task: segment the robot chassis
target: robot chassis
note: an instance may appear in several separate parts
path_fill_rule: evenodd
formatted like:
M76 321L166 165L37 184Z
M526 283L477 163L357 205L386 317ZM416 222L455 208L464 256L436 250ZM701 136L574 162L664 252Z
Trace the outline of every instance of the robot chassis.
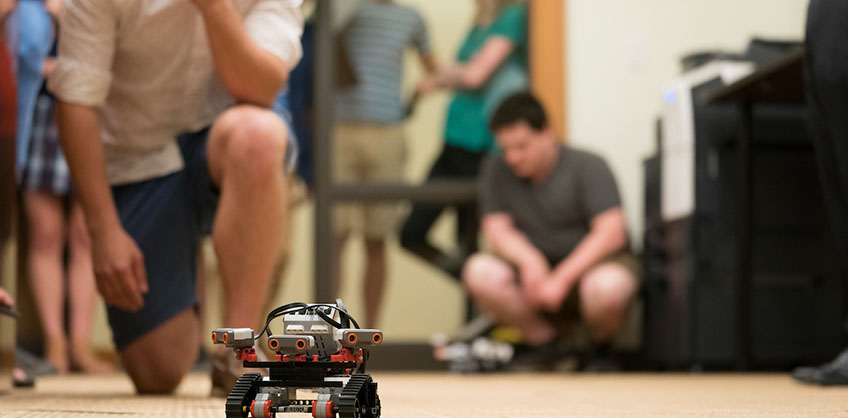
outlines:
M311 413L313 418L379 418L382 412L376 384L365 371L369 347L381 344L383 340L382 332L375 329L362 329L347 312L341 300L337 299L335 304L316 304L292 303L278 307L268 314L264 329L256 335L250 328L223 328L212 331L212 342L232 348L237 359L242 360L245 368L268 368L268 376L264 377L259 373L243 374L226 399L226 418L271 418L280 413ZM266 333L268 347L277 354L275 361L259 361L253 343ZM271 320L283 316L284 335L272 335L270 328ZM298 399L298 389L310 390L317 394L317 399Z

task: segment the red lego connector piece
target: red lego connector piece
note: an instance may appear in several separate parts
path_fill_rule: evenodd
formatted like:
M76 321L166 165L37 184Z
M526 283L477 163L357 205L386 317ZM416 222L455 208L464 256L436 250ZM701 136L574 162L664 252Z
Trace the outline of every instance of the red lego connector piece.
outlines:
M254 348L249 348L237 349L237 359L242 361L255 362L259 359Z
M359 349L357 354L354 354L351 350L347 349L341 349L338 354L331 356L331 362L356 362L361 363L364 361L364 357L362 349Z

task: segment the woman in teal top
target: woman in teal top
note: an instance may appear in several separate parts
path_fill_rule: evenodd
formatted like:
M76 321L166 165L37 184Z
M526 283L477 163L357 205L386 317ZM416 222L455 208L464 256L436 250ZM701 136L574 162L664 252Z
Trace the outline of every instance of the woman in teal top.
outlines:
M430 171L427 180L475 179L485 155L494 147L494 139L488 128L488 117L504 97L528 87L527 64L527 6L520 0L477 0L477 12L474 24L458 52L456 62L421 82L416 90L422 95L438 89L451 89L456 92L448 108L443 149ZM465 258L476 250L478 219L475 205L458 207L457 254L449 257L428 242L426 235L445 207L419 204L415 206L404 224L401 234L401 245L434 264L458 280Z

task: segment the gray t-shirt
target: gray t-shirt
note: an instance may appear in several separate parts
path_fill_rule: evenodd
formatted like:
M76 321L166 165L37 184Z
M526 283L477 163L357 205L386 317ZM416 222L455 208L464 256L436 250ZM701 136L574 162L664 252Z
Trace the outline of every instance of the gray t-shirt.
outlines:
M528 180L517 177L506 163L501 155L492 155L485 164L480 181L480 207L482 216L497 213L505 213L513 217L514 225L554 264L567 257L589 232L592 218L603 212L621 205L618 189L613 174L604 160L595 154L563 146L559 150L559 157L555 167L548 178L544 182L534 185Z

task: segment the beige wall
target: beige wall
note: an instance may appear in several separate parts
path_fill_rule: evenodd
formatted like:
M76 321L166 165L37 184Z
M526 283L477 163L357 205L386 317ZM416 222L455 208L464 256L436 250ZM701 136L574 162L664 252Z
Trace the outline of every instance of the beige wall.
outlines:
M643 190L642 160L654 152L654 124L660 108L660 85L679 73L679 57L691 51L709 49L743 50L752 36L773 37L784 39L801 39L806 13L806 0L570 0L567 13L568 67L567 95L570 144L599 152L606 157L616 175L625 203L632 236L637 245L641 246Z
M632 235L639 238L642 230L642 183L641 160L653 152L654 120L659 109L659 85L679 72L678 57L688 51L705 48L742 49L752 35L799 38L802 32L806 0L569 0L566 33L568 81L566 88L568 104L569 136L571 144L597 151L607 157L617 176L627 209ZM437 272L403 252L392 242L389 257L389 276L383 328L389 341L425 340L434 333L455 331L461 323L463 298L459 288ZM407 128L408 160L407 180L420 181L440 148L444 113L448 98L445 93L424 99ZM429 24L434 51L440 62L449 62L469 25L474 0L399 0L419 8ZM281 293L274 296L278 302L311 301L312 275L312 205L308 202L293 211L293 237L290 263ZM362 316L361 281L361 244L349 246L345 262L345 284L342 296L355 315ZM108 347L110 339L101 308L95 335L96 345ZM433 237L446 245L450 243L452 219L439 223ZM420 74L415 56L410 56L407 74L408 85ZM207 328L215 328L218 309L210 310ZM215 286L210 287L211 302L220 300Z

